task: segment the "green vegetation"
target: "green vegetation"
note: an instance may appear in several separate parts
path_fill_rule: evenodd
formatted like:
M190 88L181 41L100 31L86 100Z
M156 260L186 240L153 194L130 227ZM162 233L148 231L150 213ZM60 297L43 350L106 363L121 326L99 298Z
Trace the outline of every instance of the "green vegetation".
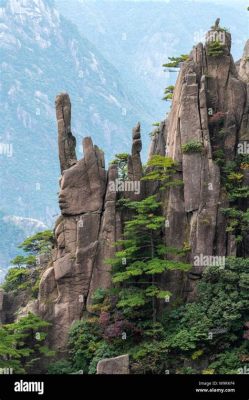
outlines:
M246 242L249 232L249 209L245 206L241 207L241 202L244 200L249 198L249 188L244 181L244 169L247 169L249 159L248 155L242 155L244 154L237 155L233 161L226 161L223 150L217 150L214 154L215 162L221 167L221 181L228 199L230 203L229 207L222 209L222 211L226 217L228 222L226 231L232 233L235 237L236 242L240 245L240 251L243 256L245 254L242 244ZM215 157L218 153L218 158Z
M156 181L160 182L161 190L162 190L168 187L183 185L183 181L174 177L176 173L177 163L173 161L173 159L169 157L166 157L158 155L153 155L146 165L146 173L142 180L149 181Z
M54 241L53 232L50 230L45 230L47 231L40 232L26 239L23 243L18 246L20 248L27 253L33 254L34 255L41 254L45 254L50 252L52 248Z
M175 87L176 86L171 85L167 87L166 88L164 92L165 96L164 96L163 100L168 101L172 100L173 98L173 94Z
M231 232L232 233L236 236L236 241L239 242L237 243L242 242L243 238L249 234L249 209L246 210L248 211L242 211L235 208L228 208L222 210L224 214L228 219L228 226L226 230L227 232Z
M192 140L187 143L181 146L182 148L183 153L187 154L192 153L202 153L203 151L203 144L201 142L194 140Z
M36 298L38 294L40 279L40 274L41 272L38 264L38 257L44 254L49 254L52 248L54 240L52 231L44 231L36 234L28 238L22 243L18 247L24 251L28 255L17 255L11 262L14 267L9 269L6 275L5 280L2 286L6 292L12 291L17 292L22 290L26 290L31 293L32 297Z
M167 349L164 339L165 333L157 306L170 301L171 293L163 289L161 282L163 274L167 271L174 270L185 272L190 270L191 265L181 261L181 257L185 256L190 249L186 247L180 249L166 247L162 242L162 234L165 223L165 218L161 216L161 205L156 196L150 196L138 202L122 198L122 207L126 208L130 216L124 225L123 239L116 243L118 250L114 258L105 261L112 266L113 281L114 285L112 289L106 290L100 289L96 291L91 308L91 314L88 319L76 322L70 332L69 343L71 355L70 364L74 371L82 370L90 375L96 373L96 367L99 359L120 355L128 352L133 360L133 373L147 372L152 373L163 367L164 362L161 358ZM175 185L171 175L175 170L175 165L172 159L166 157L156 156L150 160L149 167L154 169L153 176L148 171L145 179L153 180L158 179L166 185Z
M26 268L12 268L10 269L9 269L7 274L5 278L4 284L2 286L3 288L6 292L11 291L16 291L26 289L29 287L29 283L30 273Z
M189 55L185 54L183 54L177 57L169 57L169 62L165 64L163 64L163 67L168 68L178 68L180 63L184 62L189 60Z
M153 322L153 310L149 309L149 303L142 305L140 296L134 298L129 302L122 303L122 311L114 311L114 303L118 302L117 297L122 289L117 287L108 293L104 301L100 299L95 305L94 311L95 316L86 320L77 322L71 330L69 342L72 356L70 360L70 367L77 371L82 368L85 373L96 373L96 365L101 358L117 356L126 353L130 354L132 373L140 373L165 374L165 370L180 374L185 373L220 374L239 373L239 369L243 367L249 348L249 342L245 339L244 326L249 319L249 281L248 260L241 258L230 257L226 259L226 265L224 269L217 267L207 267L198 286L197 297L194 302L185 304L177 303L170 308L164 306L164 311L157 315ZM203 367L201 362L205 359L208 363L208 367ZM189 367L183 367L187 363Z
M216 164L221 167L225 164L225 154L223 150L222 149L218 149L213 152L213 158Z
M218 57L223 55L224 53L224 45L218 40L214 40L216 41L210 41L207 46L207 52L208 56L214 57Z
M14 374L23 373L37 373L41 371L42 367L39 363L47 357L55 356L53 351L52 351L45 345L46 333L49 323L45 322L39 317L30 313L25 317L21 318L17 322L0 326L0 368L12 368Z
M118 167L118 175L122 180L126 180L128 176L127 173L128 173L128 169L127 169L129 154L127 153L119 153L121 154L116 154L114 160L112 160L110 164L113 165L117 165Z

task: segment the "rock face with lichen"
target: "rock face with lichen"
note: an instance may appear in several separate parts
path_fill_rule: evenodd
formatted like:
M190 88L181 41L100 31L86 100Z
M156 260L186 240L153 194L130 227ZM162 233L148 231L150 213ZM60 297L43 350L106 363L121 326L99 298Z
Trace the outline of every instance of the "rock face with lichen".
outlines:
M227 222L220 209L230 206L221 182L220 168L216 163L217 156L221 151L225 162L232 161L236 155L238 142L241 138L249 140L248 119L248 91L245 81L245 69L242 61L239 75L237 71L230 51L231 47L231 35L224 31L212 29L207 33L205 45L199 44L193 48L188 60L182 64L174 92L171 111L167 119L155 132L151 148L150 155L157 154L170 156L177 162L178 166L177 178L183 180L183 187L172 188L164 197L164 213L168 223L165 233L165 241L168 246L190 249L188 260L194 265L194 257L202 255L209 256L228 256L237 254L235 239L233 235L226 232ZM189 280L181 273L174 272L166 275L165 280L173 293L192 299L194 295L195 280L200 278L204 266L194 266L192 270L188 275ZM220 56L212 55L212 42L218 37L223 38L223 43ZM191 150L191 144L196 146L197 150Z

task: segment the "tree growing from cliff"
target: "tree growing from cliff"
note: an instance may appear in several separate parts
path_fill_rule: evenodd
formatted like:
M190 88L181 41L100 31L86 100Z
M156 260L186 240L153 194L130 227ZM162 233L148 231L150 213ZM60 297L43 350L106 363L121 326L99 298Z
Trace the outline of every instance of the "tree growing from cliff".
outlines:
M54 242L54 236L52 231L48 230L39 232L32 236L24 240L18 247L24 251L28 255L19 255L14 258L11 262L12 265L19 267L34 267L37 262L37 256L43 254L50 253Z
M47 253L51 251L54 240L53 232L51 230L47 230L45 231L39 232L32 236L28 238L22 243L18 246L20 248L26 252L34 255Z
M173 94L175 86L171 85L167 87L166 87L164 91L164 95L165 95L163 99L163 100L168 101L172 100L173 98Z
M189 55L185 54L182 54L182 55L175 57L168 57L169 61L168 63L163 64L163 67L168 68L179 68L180 64L181 63L187 61L189 59Z
M118 153L120 154L116 154L114 160L112 160L110 164L113 165L117 165L118 169L118 175L122 180L126 180L128 176L128 160L129 154L127 153Z
M22 243L18 247L22 249L27 255L17 255L10 263L15 266L9 269L6 275L2 286L6 292L13 291L15 292L23 290L30 291L33 297L37 297L39 287L41 267L39 268L40 263L39 258L40 255L50 253L54 242L54 237L52 231L47 230L47 231L40 232L28 238Z
M212 57L218 57L223 55L224 53L224 45L218 40L214 40L216 41L211 41L208 43L207 50L208 55Z
M156 299L163 299L171 294L160 288L159 282L156 278L163 274L166 270L178 269L187 271L190 267L189 264L173 261L166 260L165 257L167 250L162 244L162 238L165 218L161 216L159 212L161 204L156 200L156 196L151 196L139 202L131 201L125 205L133 212L133 218L125 223L124 234L124 239L118 242L118 245L123 247L123 250L117 252L113 260L109 260L113 267L113 280L115 284L124 284L120 291L117 306L132 317L132 309L147 308L155 318L156 307L155 306Z
M149 181L160 182L161 189L164 189L168 187L179 186L183 184L182 180L176 178L175 175L177 171L177 164L171 157L167 157L158 155L153 155L146 165L146 173L142 180Z

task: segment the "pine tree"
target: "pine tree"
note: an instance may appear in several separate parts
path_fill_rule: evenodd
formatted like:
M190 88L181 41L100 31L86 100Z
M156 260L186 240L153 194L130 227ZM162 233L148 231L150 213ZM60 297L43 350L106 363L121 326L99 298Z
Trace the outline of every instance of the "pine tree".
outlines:
M122 309L125 314L132 317L134 309L141 309L143 314L153 316L153 321L156 321L156 303L157 299L163 299L171 295L168 291L163 290L160 286L158 277L166 271L174 269L187 270L191 267L189 264L165 259L165 255L169 250L162 245L162 236L165 220L159 213L161 204L157 201L156 196L151 196L139 202L135 202L131 201L126 203L126 207L133 212L133 218L125 223L124 234L124 239L118 242L117 245L122 246L123 250L117 252L114 259L106 261L113 265L113 282L119 285L119 300L116 307Z
M45 344L45 340L47 335L46 330L50 324L39 317L31 313L20 319L17 322L0 326L0 368L13 368L13 373L29 373L34 372L35 365L37 365L41 358L53 356L54 352L49 349Z

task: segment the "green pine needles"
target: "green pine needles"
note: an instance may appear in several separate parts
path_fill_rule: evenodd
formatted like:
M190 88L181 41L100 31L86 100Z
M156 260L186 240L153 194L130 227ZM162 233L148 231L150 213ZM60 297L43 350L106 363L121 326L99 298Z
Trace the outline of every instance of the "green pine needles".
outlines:
M207 52L208 56L214 57L218 57L224 55L224 45L218 40L214 40L216 41L210 41L207 46Z
M183 181L175 177L177 170L177 163L170 157L166 157L158 155L153 155L146 165L146 173L142 180L149 181L160 182L160 189L162 190L169 187L174 187L183 185Z

